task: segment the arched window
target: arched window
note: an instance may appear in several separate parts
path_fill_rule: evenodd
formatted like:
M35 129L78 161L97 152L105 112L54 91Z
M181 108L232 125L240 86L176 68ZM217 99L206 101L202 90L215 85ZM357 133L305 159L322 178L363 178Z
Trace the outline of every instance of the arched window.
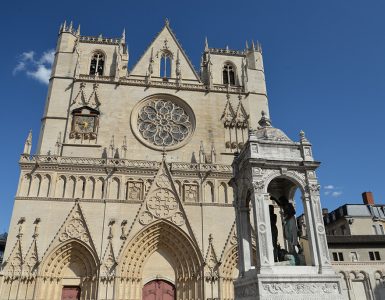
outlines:
M160 77L163 77L164 79L172 77L171 76L171 58L172 60L171 54L167 52L163 52L161 57L160 64Z
M223 70L223 82L224 84L235 85L235 73L234 66L229 63L228 63L224 65Z
M91 60L90 71L90 75L96 75L103 76L105 58L103 54L101 52L97 52L95 53L94 53L92 58Z

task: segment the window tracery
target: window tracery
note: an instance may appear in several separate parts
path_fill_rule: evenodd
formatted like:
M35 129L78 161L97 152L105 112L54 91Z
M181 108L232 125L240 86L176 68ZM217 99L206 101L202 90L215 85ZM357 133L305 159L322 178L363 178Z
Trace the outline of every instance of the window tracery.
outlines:
M235 69L233 65L229 63L226 63L223 68L223 84L234 85L235 85Z
M92 75L103 76L104 66L105 61L105 57L103 53L99 52L95 52L92 57L90 66L90 70L89 74Z
M159 99L161 100L152 100L147 102L139 111L137 125L141 136L147 141L156 146L166 147L178 144L186 139L192 131L192 125L190 117L182 107L171 101Z

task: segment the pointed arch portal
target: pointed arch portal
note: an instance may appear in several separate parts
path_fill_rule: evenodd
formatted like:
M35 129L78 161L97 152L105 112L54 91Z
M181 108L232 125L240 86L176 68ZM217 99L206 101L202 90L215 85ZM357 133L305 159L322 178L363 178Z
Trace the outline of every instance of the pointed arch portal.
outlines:
M175 272L175 289L176 293L175 298L179 300L186 299L197 299L202 297L202 275L203 259L195 242L191 240L185 232L173 224L165 220L159 220L148 226L138 233L126 246L121 256L121 266L119 272L120 281L119 292L119 298L126 299L134 299L141 300L144 295L142 295L143 281L143 270L151 256L156 252L163 253ZM162 278L162 274L154 274L154 275Z
M76 239L72 239L60 245L50 253L44 261L39 276L40 280L39 299L79 299L80 296L85 299L96 297L97 285L98 260L96 254L84 243Z

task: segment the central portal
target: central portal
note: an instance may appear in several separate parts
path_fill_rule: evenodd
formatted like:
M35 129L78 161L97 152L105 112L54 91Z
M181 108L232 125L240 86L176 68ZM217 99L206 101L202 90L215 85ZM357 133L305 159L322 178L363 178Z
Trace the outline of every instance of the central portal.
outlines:
M175 290L175 286L172 284L166 281L162 280L153 280L144 285L142 293L142 299L145 300L174 300L176 299Z

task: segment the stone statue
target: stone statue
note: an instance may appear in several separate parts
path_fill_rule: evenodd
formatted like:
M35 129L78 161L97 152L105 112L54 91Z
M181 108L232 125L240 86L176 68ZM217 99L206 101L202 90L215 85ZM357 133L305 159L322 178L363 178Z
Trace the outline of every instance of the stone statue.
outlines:
M296 259L297 262L298 255L297 248L299 251L300 247L298 241L298 232L295 215L296 212L292 203L286 202L283 207L284 215L284 237L287 242L288 246L288 252L293 255Z
M272 205L269 206L270 218L271 230L273 247L274 251L274 261L277 262L278 262L278 229L276 224L277 222L277 216L274 212L274 206Z

